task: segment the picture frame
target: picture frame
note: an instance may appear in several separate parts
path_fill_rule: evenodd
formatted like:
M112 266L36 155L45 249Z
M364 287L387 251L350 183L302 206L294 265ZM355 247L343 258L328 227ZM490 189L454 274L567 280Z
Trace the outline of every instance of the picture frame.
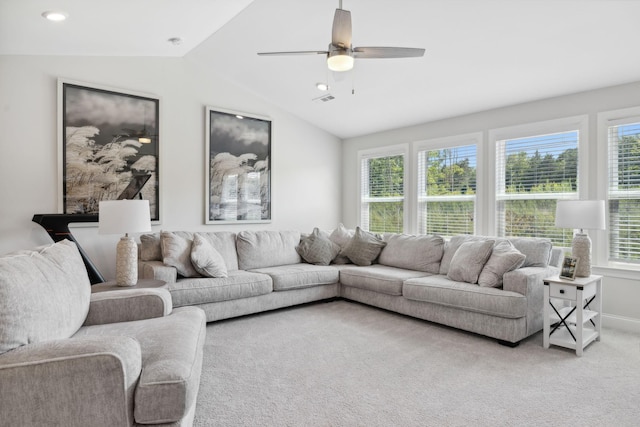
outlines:
M206 106L205 115L205 224L254 223L268 223L272 221L271 186L272 165L271 161L272 139L272 122L270 118L253 114Z
M576 270L579 262L579 258L575 257L565 256L563 260L559 277L563 279L571 280L575 280Z
M160 98L153 95L63 79L58 79L58 183L59 187L58 212L65 214L95 214L97 220L99 201L106 200L131 199L136 198L149 200L151 221L155 224L160 224Z

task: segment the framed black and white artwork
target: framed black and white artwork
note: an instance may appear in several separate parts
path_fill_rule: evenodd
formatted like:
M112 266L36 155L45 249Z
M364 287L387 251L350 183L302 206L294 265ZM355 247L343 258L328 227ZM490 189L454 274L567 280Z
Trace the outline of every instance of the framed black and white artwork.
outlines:
M205 169L206 173L205 216L205 224L234 223L257 223L270 222L272 218L271 193L271 171L272 121L266 117L210 107L206 107L206 136Z
M58 140L59 174L59 212L67 214L97 214L99 202L103 200L134 199L149 199L151 220L158 224L160 220L160 183L159 179L160 141L160 99L151 95L58 79L58 110L59 132Z

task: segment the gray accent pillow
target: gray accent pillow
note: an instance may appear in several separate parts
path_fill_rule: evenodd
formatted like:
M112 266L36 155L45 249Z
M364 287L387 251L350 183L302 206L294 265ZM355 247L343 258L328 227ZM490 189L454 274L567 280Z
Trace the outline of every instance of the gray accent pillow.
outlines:
M379 255L381 251L386 245L381 236L375 234L361 229L361 228L357 226L354 236L345 248L341 250L340 254L349 258L354 264L362 266L370 266Z
M354 234L354 230L347 230L341 222L337 228L333 230L329 237L330 240L339 246L342 251L347 245L348 245L352 238ZM339 254L334 258L333 263L338 264L348 264L352 262L344 255Z
M451 280L470 283L474 284L478 282L478 278L484 266L491 254L495 241L493 240L482 240L480 241L469 241L462 243L456 251L452 259L447 276Z
M526 256L516 249L511 242L506 240L497 242L494 246L490 257L484 266L478 278L478 285L485 287L501 287L503 283L503 275L507 272L514 270L522 266L525 260Z
M522 267L547 267L551 259L552 247L552 243L549 239L543 238L537 238L531 237L529 238L510 238L509 240L513 243L514 247L526 256L526 258Z
M141 245L140 246L140 255L139 259L142 261L151 261L162 260L162 252L160 234L158 233L154 233L152 234L144 234L140 236Z
M318 265L329 265L331 262L341 250L340 246L330 240L327 234L322 232L318 228L314 228L313 232L309 235L301 239L300 243L296 249L300 256L308 263Z
M220 253L201 235L196 232L193 239L190 256L191 262L196 271L203 276L217 278L224 278L228 277L228 274L224 259Z
M0 354L27 344L68 338L75 334L83 324L89 311L91 288L86 268L76 245L68 240L63 240L57 243L33 250L26 250L0 257Z
M193 240L182 237L172 232L161 231L161 238L162 254L163 263L169 266L175 267L178 273L179 274L184 277L199 277L198 273L195 269L191 262L191 248Z
M420 235L390 234L385 236L386 245L380 254L378 262L383 265L426 272L435 274L439 274L440 264L444 250L444 240L441 236L433 235Z

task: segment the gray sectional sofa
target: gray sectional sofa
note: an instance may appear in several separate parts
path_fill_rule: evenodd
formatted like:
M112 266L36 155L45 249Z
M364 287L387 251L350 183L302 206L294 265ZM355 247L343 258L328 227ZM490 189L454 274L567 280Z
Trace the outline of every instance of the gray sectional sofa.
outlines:
M495 338L504 344L515 345L524 338L543 328L543 278L558 273L562 253L547 240L532 238L512 238L508 239L461 235L446 241L440 236L389 234L381 236L358 229L348 230L341 226L329 233L316 229L308 236L295 231L188 232L164 232L141 236L139 277L167 281L174 307L196 306L204 310L208 322L320 300L343 298Z

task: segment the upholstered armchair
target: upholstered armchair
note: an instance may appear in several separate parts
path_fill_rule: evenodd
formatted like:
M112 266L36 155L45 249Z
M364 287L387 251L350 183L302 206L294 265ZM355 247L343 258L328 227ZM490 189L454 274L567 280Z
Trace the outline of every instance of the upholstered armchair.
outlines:
M92 294L88 276L75 243L64 241L31 251L21 251L0 258L0 426L73 426L192 425L200 377L205 336L205 318L203 310L193 307L172 309L170 293L164 289L117 290Z

